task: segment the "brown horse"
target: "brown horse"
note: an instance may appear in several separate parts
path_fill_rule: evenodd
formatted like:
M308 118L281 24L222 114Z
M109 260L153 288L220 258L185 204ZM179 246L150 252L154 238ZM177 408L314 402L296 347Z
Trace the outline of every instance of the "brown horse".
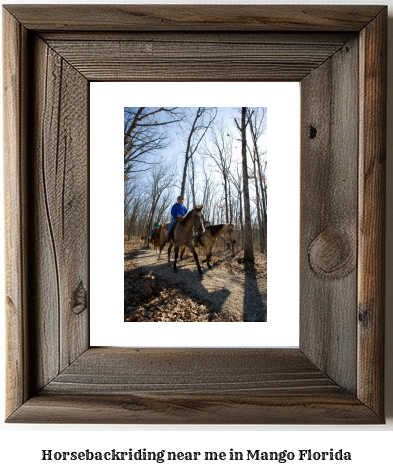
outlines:
M159 261L161 256L161 253L167 241L167 234L169 223L169 222L166 223L161 225L160 229L161 229L160 235L159 248L159 253L157 261Z
M210 261L212 254L213 248L218 237L221 236L226 237L231 243L235 244L236 242L234 225L232 223L228 224L219 224L207 227L204 235L200 237L199 241L204 249L206 254L207 260L207 264L210 270L212 267ZM183 258L186 248L184 245L180 252L181 259Z
M208 267L211 269L212 267L210 263L213 248L217 239L221 235L229 239L232 244L236 243L234 224L230 223L231 224L224 224L212 225L207 228L204 234L200 236L200 240L206 253Z
M161 224L162 228L162 230L160 234L159 247L159 254L157 260L158 261L160 260L162 251L165 246L168 241L169 243L169 237L168 239L167 235L169 224L169 222L168 222L164 224ZM184 255L186 248L186 246L184 245L181 252L180 253L180 259L183 260ZM180 218L179 221L180 223Z
M153 237L154 250L157 252L160 245L161 234L164 233L165 235L165 232L162 232L162 229L163 225L161 222L160 226L155 233Z
M202 273L197 254L194 247L194 229L197 229L201 236L205 233L203 211L203 206L195 206L193 210L188 213L175 227L173 232L172 232L170 244L168 250L168 262L170 265L170 255L172 247L174 247L175 256L174 263L174 272L178 271L176 265L180 247L187 246L193 255L196 262L199 274L203 274Z

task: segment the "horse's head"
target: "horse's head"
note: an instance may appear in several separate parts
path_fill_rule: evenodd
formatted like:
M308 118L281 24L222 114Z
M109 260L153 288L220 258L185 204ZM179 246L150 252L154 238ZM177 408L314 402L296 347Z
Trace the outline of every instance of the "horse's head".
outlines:
M234 225L231 223L227 225L227 234L229 239L231 243L235 244L236 242L236 233Z
M203 205L199 206L195 206L193 210L193 216L192 214L193 222L193 223L197 231L202 235L205 233L204 220L203 209Z

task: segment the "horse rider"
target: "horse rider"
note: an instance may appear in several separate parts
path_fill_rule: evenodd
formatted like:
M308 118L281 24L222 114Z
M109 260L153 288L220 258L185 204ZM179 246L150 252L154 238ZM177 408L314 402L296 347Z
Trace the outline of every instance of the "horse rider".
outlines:
M182 196L178 196L177 201L172 207L171 210L171 214L172 218L168 227L167 237L169 238L177 221L178 218L180 218L184 217L187 213L187 209L183 204L184 200Z
M161 223L160 224L160 220L158 216L156 221L153 226L154 227L151 233L150 240L151 243L153 240L154 235L159 228Z

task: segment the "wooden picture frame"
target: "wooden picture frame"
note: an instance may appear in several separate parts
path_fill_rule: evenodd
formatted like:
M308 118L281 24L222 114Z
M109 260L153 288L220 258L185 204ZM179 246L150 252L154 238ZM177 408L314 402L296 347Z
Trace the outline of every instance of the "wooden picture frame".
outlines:
M380 6L339 6L131 5L10 5L3 8L4 40L6 221L7 319L7 421L17 423L193 423L203 424L252 423L372 424L384 423L383 377L384 331L384 224L385 164L386 44L387 7ZM299 81L301 85L301 154L300 349L140 349L89 347L89 81L181 81Z

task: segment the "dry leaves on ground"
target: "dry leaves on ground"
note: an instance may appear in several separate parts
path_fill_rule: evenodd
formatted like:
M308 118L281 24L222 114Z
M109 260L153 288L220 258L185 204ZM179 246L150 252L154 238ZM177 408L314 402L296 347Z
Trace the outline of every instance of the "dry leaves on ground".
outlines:
M227 311L213 311L207 306L206 302L198 300L197 297L186 294L183 289L178 288L151 271L142 270L133 263L133 258L141 247L141 242L125 242L124 253L124 321L129 322L220 322L236 321L238 320ZM230 250L218 252L212 259L213 266L225 266L234 274L249 272L255 273L257 278L266 278L267 268L266 258L263 254L256 255L255 265L251 266L243 263L243 252L238 253L234 259Z
M211 312L206 305L183 293L180 289L169 287L150 272L145 274L138 269L134 269L125 273L125 305L124 309L126 322L193 322L228 321L228 315L223 313Z

